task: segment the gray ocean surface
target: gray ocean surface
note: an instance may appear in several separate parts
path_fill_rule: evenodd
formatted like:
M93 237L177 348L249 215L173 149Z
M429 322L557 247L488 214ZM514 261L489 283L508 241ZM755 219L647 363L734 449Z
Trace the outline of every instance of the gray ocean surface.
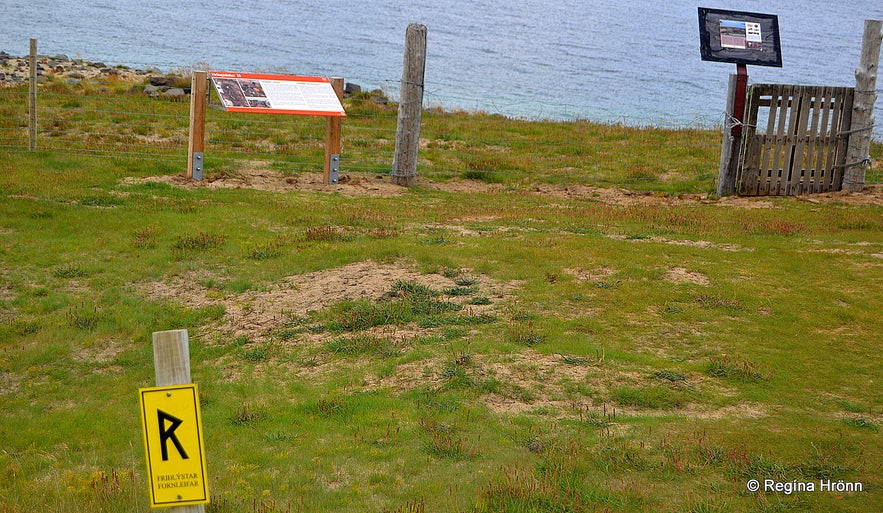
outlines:
M340 76L365 88L382 88L396 98L401 75L405 29L409 23L423 23L428 29L425 105L478 110L509 116L563 120L578 119L643 126L714 126L723 120L728 74L736 72L733 64L702 62L699 55L698 6L778 15L783 57L783 68L749 67L750 82L843 86L854 86L854 72L859 62L864 19L883 19L883 2L876 0L729 1L725 2L606 0L507 1L471 0L391 0L335 1L253 0L249 2L142 0L0 0L0 49L14 55L27 55L29 38L38 38L39 53L166 71L207 66L214 70L283 72L306 75ZM879 122L874 138L883 139Z

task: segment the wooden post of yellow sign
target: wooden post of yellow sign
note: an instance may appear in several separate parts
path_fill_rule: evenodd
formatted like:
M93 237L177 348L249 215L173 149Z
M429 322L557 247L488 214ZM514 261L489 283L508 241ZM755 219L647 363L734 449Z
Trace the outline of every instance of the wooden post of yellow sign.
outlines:
M151 507L169 507L171 513L204 513L209 497L198 395L195 384L190 383L189 343L186 329L153 333L153 341L156 387L139 389L142 422L149 483Z

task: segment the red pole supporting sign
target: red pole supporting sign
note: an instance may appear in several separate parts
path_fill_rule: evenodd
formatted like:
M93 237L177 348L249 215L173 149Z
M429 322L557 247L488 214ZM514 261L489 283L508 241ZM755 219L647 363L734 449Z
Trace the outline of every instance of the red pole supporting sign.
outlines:
M732 114L736 121L732 128L731 135L736 138L740 138L742 133L742 124L744 120L744 113L748 79L747 68L746 64L737 64L737 78L735 95L733 107L734 112Z

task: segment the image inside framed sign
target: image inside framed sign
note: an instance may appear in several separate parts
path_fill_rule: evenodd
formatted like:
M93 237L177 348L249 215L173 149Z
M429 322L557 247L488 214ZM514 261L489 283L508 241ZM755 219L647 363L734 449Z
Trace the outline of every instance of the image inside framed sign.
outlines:
M778 19L776 15L705 8L698 8L699 19L700 47L702 60L718 62L775 67L782 67L781 45L780 41Z

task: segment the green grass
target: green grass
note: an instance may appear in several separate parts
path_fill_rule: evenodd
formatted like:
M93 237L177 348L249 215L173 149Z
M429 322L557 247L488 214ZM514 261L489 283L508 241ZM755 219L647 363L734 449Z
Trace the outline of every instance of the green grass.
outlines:
M156 135L155 151L181 155L186 125L178 123L184 104L148 100L93 87L49 83L43 108L53 116L44 134L62 146L81 140L111 156L66 151L0 152L0 512L146 511L149 505L136 389L154 385L151 332L188 328L193 381L199 385L212 499L208 512L360 511L523 512L605 511L640 512L875 511L883 499L880 428L883 423L879 346L883 241L883 207L836 197L816 203L778 197L748 202L753 209L726 202L677 200L678 193L711 191L720 137L715 131L638 129L585 123L530 122L480 114L427 112L420 170L439 182L468 177L492 183L484 192L454 192L418 187L397 195L373 196L197 187L125 180L182 173L180 162L144 158L136 135ZM208 169L216 180L250 165L282 170L294 180L321 155L321 122L212 114ZM350 160L362 170L386 174L395 110L367 103L351 103L344 133ZM848 493L749 493L748 479L861 481L865 491ZM615 186L651 192L619 199L543 194L548 184ZM1 91L0 128L20 130L15 93ZM373 262L369 277L346 274L346 265ZM106 120L92 111L102 101L122 113Z

